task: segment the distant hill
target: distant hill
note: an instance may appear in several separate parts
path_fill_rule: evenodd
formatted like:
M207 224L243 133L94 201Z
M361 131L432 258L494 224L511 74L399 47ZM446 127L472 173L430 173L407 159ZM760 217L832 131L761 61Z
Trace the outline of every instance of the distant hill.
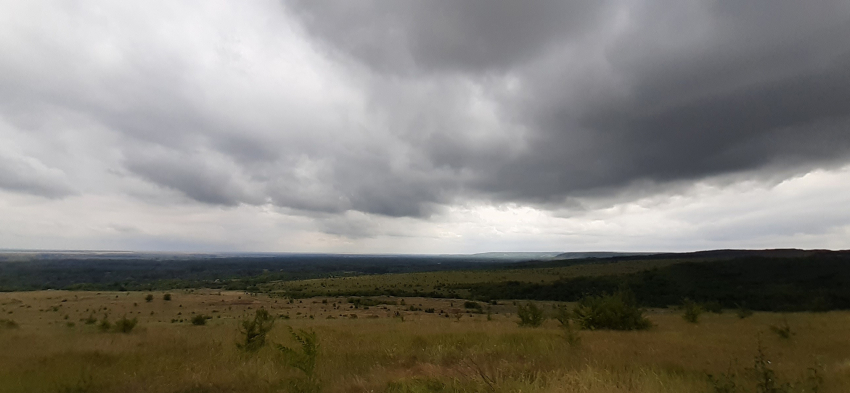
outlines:
M593 270L594 265L632 261L666 261L662 265L678 265L664 269L670 272L665 282L700 282L690 277L712 276L704 273L690 274L700 268L678 266L686 264L699 265L712 262L730 262L715 273L717 278L726 273L739 271L729 267L738 264L776 268L789 274L781 279L801 285L791 279L805 272L805 263L819 263L821 275L806 282L805 291L815 287L820 277L843 277L850 274L845 265L850 267L850 251L777 249L772 250L716 250L682 253L571 252L495 252L466 255L386 255L342 254L222 253L148 253L112 251L54 251L0 250L0 291L52 289L139 290L199 287L256 291L258 285L263 283L325 277L444 271L501 271L513 269L552 268L587 265L585 270ZM499 293L531 298L562 300L579 288L585 288L592 292L604 291L621 284L621 278L594 278L592 283L568 280L553 293L550 289L520 286L528 293L508 290L495 282L490 291L484 284L476 288L482 296L494 296ZM666 301L689 292L680 290L644 297L648 303ZM845 308L844 291L828 302L829 307ZM743 270L745 276L759 277L766 271L750 268ZM641 275L635 282L647 282ZM786 260L795 264L777 264ZM646 266L659 265L651 262Z
M563 253L557 252L487 252L483 253L478 253L469 255L467 257L487 259L500 259L517 261L520 260L548 260L558 258Z
M561 253L552 258L558 260L580 259L597 258L610 258L619 257L642 256L657 255L660 253L649 253L645 252L639 253L617 252L567 252L565 253Z
M798 258L807 257L815 255L840 253L849 251L836 251L817 249L813 250L795 249L766 249L760 250L738 249L722 249L718 250L712 250L692 252L676 253L657 253L639 256L636 258L647 257L654 259L727 259L749 257L782 258Z

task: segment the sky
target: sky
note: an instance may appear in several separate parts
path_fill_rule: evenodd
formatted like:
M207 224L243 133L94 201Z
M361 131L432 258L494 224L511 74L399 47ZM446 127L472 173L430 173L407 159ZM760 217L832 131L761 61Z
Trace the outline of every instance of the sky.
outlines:
M467 253L494 251L683 251L724 248L850 248L850 1L711 1L707 0L617 1L324 1L0 1L0 248L234 252Z

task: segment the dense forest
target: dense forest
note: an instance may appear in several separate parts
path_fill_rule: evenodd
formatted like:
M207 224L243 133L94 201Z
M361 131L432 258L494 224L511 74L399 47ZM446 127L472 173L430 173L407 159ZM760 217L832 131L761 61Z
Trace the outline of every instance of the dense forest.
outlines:
M26 260L0 260L0 291L20 291L54 289L89 290L145 290L187 288L206 288L244 290L251 290L261 283L344 275L379 274L450 270L472 270L503 265L505 261L495 259L445 256L346 255L312 254L261 256L193 256L179 258L150 257L132 258L111 256L101 257L42 257Z
M494 299L521 299L575 301L584 296L610 293L622 288L632 291L640 303L646 306L661 307L679 304L685 299L701 302L718 302L724 307L746 307L758 310L782 311L850 309L850 256L845 253L823 253L810 256L797 258L743 257L713 261L687 262L631 274L563 279L547 284L512 281L493 283L480 283L465 287L473 298L485 300Z

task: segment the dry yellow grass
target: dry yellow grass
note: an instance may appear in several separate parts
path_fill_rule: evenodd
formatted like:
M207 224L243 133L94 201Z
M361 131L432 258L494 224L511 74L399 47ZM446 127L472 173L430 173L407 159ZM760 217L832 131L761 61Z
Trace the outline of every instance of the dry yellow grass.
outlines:
M757 313L751 318L740 320L733 313L704 315L699 325L687 324L674 310L653 310L648 314L656 327L642 332L581 331L581 346L572 349L564 340L556 322L550 320L541 328L518 328L511 303L495 306L491 322L483 314L462 314L458 320L452 311L462 308L462 301L405 298L406 306L391 305L354 309L343 298L306 299L290 304L284 300L233 292L173 292L173 301L163 301L161 293L155 293L153 302L144 301L145 293L41 292L0 294L1 319L15 320L19 328L0 328L0 392L262 392L287 391L290 381L300 377L297 371L287 368L276 350L267 347L255 355L246 355L236 349L238 321L262 306L276 315L288 314L292 319L279 319L269 338L273 342L294 345L283 325L316 330L321 346L317 374L325 392L621 392L713 392L705 374L737 371L742 391L755 391L750 372L760 339L779 378L790 382L805 381L812 367L825 379L820 392L850 392L850 312L781 314ZM105 333L81 321L93 312L98 319L106 312L113 321L123 315L139 318L139 325L131 334ZM795 335L787 341L770 332L769 326L778 324L786 318ZM188 321L193 312L213 316L206 326L192 326ZM437 309L437 314L405 311L410 305ZM438 315L444 309L450 317ZM397 311L405 318L393 317Z

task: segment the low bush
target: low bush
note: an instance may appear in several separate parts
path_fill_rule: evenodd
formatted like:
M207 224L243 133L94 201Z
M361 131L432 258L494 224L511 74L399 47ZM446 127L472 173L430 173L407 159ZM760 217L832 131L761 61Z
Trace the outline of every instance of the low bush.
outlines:
M771 367L771 361L767 359L763 346L760 341L752 370L757 382L756 384L757 392L762 393L789 393L792 388L790 383L782 381Z
M167 293L163 295L163 300L166 301L171 301L172 299L172 295L169 293Z
M290 327L288 327L292 339L298 343L301 348L300 351L276 343L277 348L283 355L288 365L293 368L300 370L304 375L304 379L291 381L293 390L301 392L318 392L320 388L319 382L315 375L316 364L319 351L319 346L318 339L315 332L302 330L296 331Z
M789 339L795 334L788 323L787 319L783 319L783 322L777 325L771 325L770 330L778 336L783 339Z
M625 290L621 290L613 294L598 296L587 296L581 299L573 312L574 319L582 329L641 330L651 328L651 322L642 314L646 311L639 307L633 294Z
M124 316L116 322L114 326L116 332L125 333L130 333L134 329L138 322L138 318L129 319L125 316Z
M192 324L197 326L201 326L205 325L208 319L211 319L211 317L206 316L202 314L199 314L192 317L191 322Z
M247 319L242 321L240 326L239 331L242 336L242 341L236 344L239 349L248 352L255 352L262 348L266 343L266 336L273 327L274 323L274 318L265 309L261 308L256 310L255 315L253 319Z
M145 301L148 302L152 302L154 298L155 297L151 294L149 294L145 296Z
M753 311L745 306L741 305L736 312L736 314L740 319L744 319L749 317L753 315Z
M683 314L682 316L685 321L695 324L699 322L699 318L703 311L702 307L698 304L694 302L689 299L684 299L682 306Z
M565 305L560 305L562 306L557 307L554 319L558 321L562 326L566 325L570 323L573 315L570 311Z
M7 329L15 329L19 327L18 323L13 320L9 319L0 319L0 328Z
M544 318L543 310L533 303L529 302L525 306L521 305L517 305L517 315L520 317L519 326L532 327L538 327L542 325Z
M108 331L112 328L112 324L111 323L106 315L104 315L104 317L98 325L99 329L104 332Z
M478 303L473 301L465 301L464 304L464 308L468 309L481 310L482 308L481 304Z
M94 316L94 314L90 314L87 318L82 321L87 325L92 325L96 323L97 321L97 320Z

